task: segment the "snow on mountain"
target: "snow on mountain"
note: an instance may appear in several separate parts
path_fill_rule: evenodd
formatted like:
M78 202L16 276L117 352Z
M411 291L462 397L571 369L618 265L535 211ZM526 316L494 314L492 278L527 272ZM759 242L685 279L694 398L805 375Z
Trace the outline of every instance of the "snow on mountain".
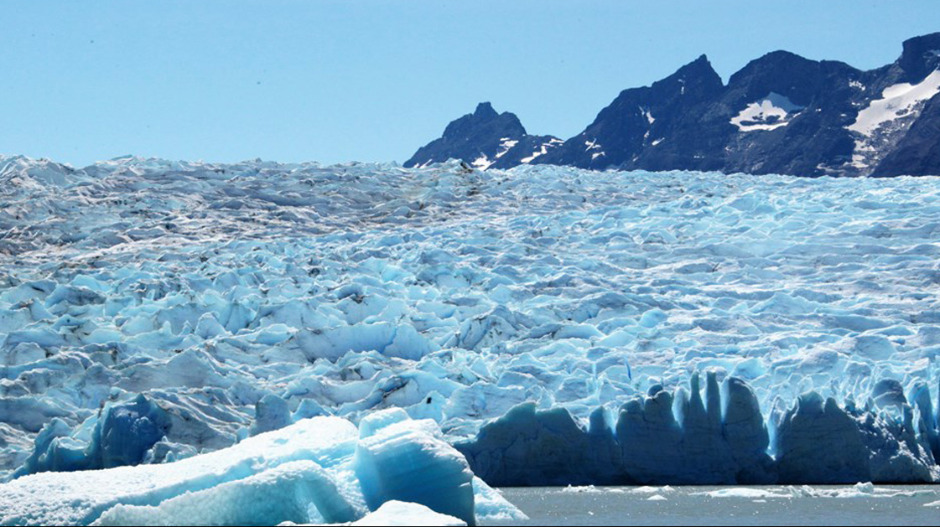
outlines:
M804 108L795 104L786 97L776 93L772 93L756 102L751 103L729 122L734 125L742 132L749 132L757 130L772 130L788 125L791 117Z
M506 168L520 164L526 164L537 157L546 153L563 141L551 136L539 136L529 135L514 114L507 112L497 113L490 103L480 103L472 114L468 114L448 125L441 138L420 149L408 160L404 163L405 167L426 167L432 163L456 159L460 159L481 170L489 168Z
M933 72L921 82L914 85L907 83L901 83L893 85L883 90L881 98L871 101L868 106L859 112L854 123L847 128L868 137L879 128L891 122L909 115L931 98L940 92L940 69Z
M641 456L605 463L637 478L692 478L677 469L664 476L656 468L685 467L690 459L715 467L715 474L784 474L796 480L878 477L932 480L937 452L937 358L940 351L940 300L937 291L940 179L846 180L688 172L602 172L538 165L480 171L455 162L418 169L355 163L333 166L252 161L226 164L123 158L79 169L42 160L0 157L0 465L7 480L39 472L175 462L314 417L332 414L355 422L385 408L401 408L414 419L435 419L450 442L478 445L474 459L500 459L500 438L476 434L501 417L506 438L518 433L517 422L529 422L584 445L612 431L594 452L639 452L670 440L687 444L650 466ZM855 446L836 449L847 472L834 473L817 457L843 438ZM897 447L889 451L869 448L878 439ZM693 390L696 374L707 382ZM696 96L689 83L683 98Z
M940 57L934 52L940 45L940 32L905 40L901 56L894 63L866 72L839 62L810 60L785 51L775 51L751 61L724 83L704 55L678 69L675 73L648 86L623 90L583 131L544 153L524 142L517 147L519 152L540 152L536 155L508 155L495 162L496 137L514 137L522 127L514 115L497 126L494 112L463 133L454 135L452 126L465 127L467 115L451 123L443 136L418 150L405 166L461 159L480 168L509 168L522 164L548 164L595 169L720 171L726 173L861 176L940 175L939 111L924 111L940 90ZM590 144L603 145L603 150L590 148Z
M936 70L917 84L900 83L889 86L882 91L881 98L872 100L865 108L858 112L856 120L847 128L860 135L856 140L853 155L853 165L861 169L876 165L888 150L884 144L892 142L896 136L902 135L921 114L926 103L940 92L940 70Z

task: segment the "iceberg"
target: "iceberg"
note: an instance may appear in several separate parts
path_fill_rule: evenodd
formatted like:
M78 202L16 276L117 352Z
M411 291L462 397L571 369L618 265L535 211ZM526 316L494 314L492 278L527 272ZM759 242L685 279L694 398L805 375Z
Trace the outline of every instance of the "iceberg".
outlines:
M494 518L524 519L524 515L483 482L474 479L464 458L447 443L432 420L411 420L403 411L395 409L373 414L358 428L349 421L335 417L315 417L245 439L234 446L169 463L66 472L46 472L25 476L0 486L0 524L117 525L231 524L236 525L292 523L346 523L366 525L382 522L399 513L426 520L475 525L478 520ZM477 511L477 498L483 506Z

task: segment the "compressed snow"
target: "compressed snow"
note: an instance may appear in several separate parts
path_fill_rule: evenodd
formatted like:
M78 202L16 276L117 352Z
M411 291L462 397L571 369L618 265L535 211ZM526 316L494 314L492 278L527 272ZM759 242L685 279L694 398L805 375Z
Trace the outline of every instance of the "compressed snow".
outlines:
M796 104L785 96L772 92L765 97L757 101L750 103L734 117L729 121L742 132L774 130L788 125L792 118L804 108Z
M361 518L370 510L381 513L369 520L383 522L397 511L424 517L426 522L442 520L408 504L382 508L384 503L405 498L439 513L452 513L465 523L476 524L475 493L480 496L482 518L519 518L525 516L480 480L474 482L461 455L441 439L437 426L431 421L414 421L393 411L391 418L378 411L367 429L358 430L351 422L335 417L317 417L247 439L232 447L167 464L62 473L48 472L27 476L0 485L0 524L86 524L115 525L252 524L348 522Z
M660 384L670 396L689 385L693 372L715 371L719 383L733 374L751 386L773 446L781 442L774 425L806 391L864 410L878 382L894 380L907 400L915 439L935 437L937 388L940 323L936 263L940 250L940 178L866 180L691 173L597 172L538 165L480 172L452 163L410 171L394 165L288 165L259 161L227 165L124 158L78 170L49 161L17 157L0 159L0 437L0 469L8 476L98 462L106 452L111 463L158 462L186 458L311 415L334 414L356 420L379 409L398 407L413 417L437 420L449 441L475 437L482 424L529 400L538 411L564 406L574 418L571 437L600 405L611 412ZM95 441L98 425L124 435L163 413L169 418L125 452ZM875 406L871 410L885 414L878 423L851 425L872 441L893 436L887 423L905 426L897 404ZM783 435L795 451L818 431L799 425ZM899 446L874 464L889 475L893 459L910 459L911 449ZM655 428L635 429L635 441L659 437ZM667 418L661 401L650 406L650 417ZM648 476L652 469L640 458L629 461ZM687 454L705 461L703 442ZM130 409L141 393L148 404ZM602 421L614 429L618 414ZM739 429L754 432L753 419Z

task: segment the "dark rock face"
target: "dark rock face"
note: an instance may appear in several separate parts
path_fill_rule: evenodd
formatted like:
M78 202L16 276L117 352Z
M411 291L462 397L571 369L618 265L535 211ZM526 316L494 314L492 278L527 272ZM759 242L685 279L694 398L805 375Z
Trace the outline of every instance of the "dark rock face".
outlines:
M450 123L442 137L420 149L404 166L417 166L459 158L479 168L507 168L521 164L552 164L593 169L704 170L761 174L778 173L805 176L883 176L940 174L940 33L910 39L903 44L903 53L895 63L866 72L840 62L810 60L785 51L772 52L747 64L724 84L704 55L650 86L623 90L581 133L563 142L550 136L529 136L513 113L497 114L488 103L481 104L475 112Z
M911 126L907 133L898 142L894 150L887 154L872 174L878 176L909 175L935 175L940 174L940 130L940 94L930 99L924 108L920 116Z

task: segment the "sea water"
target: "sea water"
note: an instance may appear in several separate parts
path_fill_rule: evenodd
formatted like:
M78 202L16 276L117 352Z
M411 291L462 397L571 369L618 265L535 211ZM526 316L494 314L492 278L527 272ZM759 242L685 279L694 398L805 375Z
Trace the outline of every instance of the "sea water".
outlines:
M940 521L940 486L881 486L859 485L847 486L675 487L557 487L501 488L503 495L530 517L528 521L492 522L488 524L518 525L750 525L937 525Z

